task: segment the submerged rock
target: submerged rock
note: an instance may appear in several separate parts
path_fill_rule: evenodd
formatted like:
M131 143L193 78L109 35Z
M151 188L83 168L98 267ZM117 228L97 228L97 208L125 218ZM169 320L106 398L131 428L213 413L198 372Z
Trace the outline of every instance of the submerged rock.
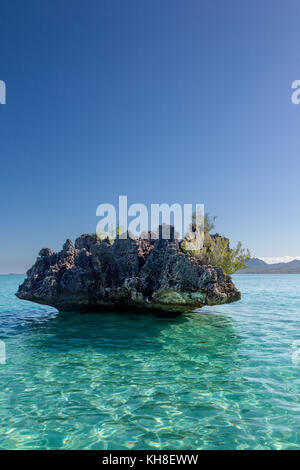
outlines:
M222 268L204 265L197 258L184 253L181 249L179 240L171 239L167 240L163 239L154 240L148 239L116 239L112 244L109 239L101 240L93 235L81 235L75 242L75 247L68 238L60 252L56 253L47 248L41 250L35 263L27 273L27 277L16 293L18 298L52 306L61 311L97 312L112 309L137 309L144 311L148 309L172 312L182 312L195 309L207 305L217 305L236 301L240 299L241 295L234 285L229 275L224 274Z

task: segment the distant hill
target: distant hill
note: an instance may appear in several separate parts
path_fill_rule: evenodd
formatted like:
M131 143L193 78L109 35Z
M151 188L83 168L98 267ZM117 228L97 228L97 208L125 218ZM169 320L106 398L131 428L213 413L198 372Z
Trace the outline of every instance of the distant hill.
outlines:
M300 274L300 260L294 260L290 262L285 263L267 264L263 260L256 258L252 258L246 263L248 267L245 269L237 271L238 273L243 274L249 273L258 274L278 273L285 274L285 273L290 274Z

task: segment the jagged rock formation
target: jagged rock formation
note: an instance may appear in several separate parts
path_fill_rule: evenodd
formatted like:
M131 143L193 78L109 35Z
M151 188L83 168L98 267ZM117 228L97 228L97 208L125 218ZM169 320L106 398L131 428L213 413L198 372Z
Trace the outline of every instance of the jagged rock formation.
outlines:
M200 260L182 252L178 240L172 239L167 240L163 239L154 240L148 239L116 239L112 244L109 239L101 240L93 235L81 235L75 242L75 247L68 238L60 252L56 253L47 248L41 250L36 262L27 273L27 277L16 294L18 298L52 306L62 311L96 312L111 309L139 309L143 311L151 309L173 312L181 312L195 309L207 305L214 305L232 302L240 299L240 293L235 287L229 275L224 274L222 268L202 265Z

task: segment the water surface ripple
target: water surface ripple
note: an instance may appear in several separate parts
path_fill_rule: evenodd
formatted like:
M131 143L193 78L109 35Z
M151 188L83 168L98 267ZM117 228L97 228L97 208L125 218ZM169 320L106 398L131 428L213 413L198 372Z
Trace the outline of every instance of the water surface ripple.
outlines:
M50 308L18 300L13 294L24 277L16 274L0 277L0 339L6 342L7 364L0 364L0 449L300 449L300 361L295 354L295 341L300 340L300 275L234 275L234 281L244 296L241 302L219 307L207 307L197 312L169 318L151 315L125 314L64 314Z

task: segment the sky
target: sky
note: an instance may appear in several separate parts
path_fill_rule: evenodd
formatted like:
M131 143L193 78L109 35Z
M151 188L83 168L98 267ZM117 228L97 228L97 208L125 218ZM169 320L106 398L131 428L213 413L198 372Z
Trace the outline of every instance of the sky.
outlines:
M300 256L299 182L300 166L300 105L291 104L292 82L300 78L300 4L298 0L134 0L2 0L0 22L0 79L6 82L6 105L0 105L0 272L24 272L31 266L42 246L59 250L67 237L74 239L82 233L94 232L97 224L96 209L100 203L117 204L119 195L128 195L128 203L203 203L207 212L217 217L216 230L231 239L232 245L241 240L253 256L266 257Z

